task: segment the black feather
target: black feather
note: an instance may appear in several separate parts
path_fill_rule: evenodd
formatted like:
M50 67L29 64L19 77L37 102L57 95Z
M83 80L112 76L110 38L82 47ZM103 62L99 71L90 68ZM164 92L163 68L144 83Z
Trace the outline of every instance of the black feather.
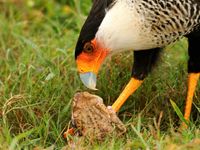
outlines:
M105 16L106 12L106 9L110 9L115 0L93 0L93 5L87 18L81 30L77 43L75 51L75 58L82 52L84 44L87 42L93 40L95 36L102 21Z

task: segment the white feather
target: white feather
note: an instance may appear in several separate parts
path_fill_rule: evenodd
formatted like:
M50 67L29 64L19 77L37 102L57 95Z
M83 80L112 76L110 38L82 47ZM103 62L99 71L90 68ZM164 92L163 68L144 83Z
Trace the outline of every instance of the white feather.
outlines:
M144 16L138 13L134 7L135 4L129 4L130 1L120 0L118 0L114 6L106 13L106 15L101 24L96 35L97 42L103 46L103 47L107 48L112 52L118 51L133 50L143 50L153 48L157 46L156 42L152 42L152 38L154 38L151 33L151 26L146 24L144 24L145 20Z

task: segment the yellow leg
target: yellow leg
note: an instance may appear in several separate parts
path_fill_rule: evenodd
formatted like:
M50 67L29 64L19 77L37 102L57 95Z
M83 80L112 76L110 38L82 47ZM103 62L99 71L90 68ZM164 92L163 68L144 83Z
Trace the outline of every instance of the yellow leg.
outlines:
M116 100L112 106L113 110L116 112L118 111L128 98L131 94L132 94L139 88L143 81L144 80L140 80L133 78L131 78L131 79L128 84L127 84L125 88L120 95L117 100Z
M193 98L194 96L195 91L197 84L200 74L200 73L190 73L188 77L188 89L186 102L185 111L184 117L188 122L189 120L191 111ZM184 122L182 125L182 127L187 128L187 126Z

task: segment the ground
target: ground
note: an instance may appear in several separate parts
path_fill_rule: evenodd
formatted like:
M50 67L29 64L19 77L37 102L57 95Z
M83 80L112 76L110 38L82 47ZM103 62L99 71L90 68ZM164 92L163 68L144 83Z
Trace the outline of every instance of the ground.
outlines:
M79 32L91 5L90 0L78 1L80 0L50 0L0 0L0 108L0 149L38 149L47 148L64 149L67 143L62 137L62 133L66 128L70 120L71 112L71 102L72 98L77 91L88 91L96 94L102 97L106 105L112 105L130 78L132 57L132 53L128 52L117 55L108 60L102 68L98 77L97 88L100 89L96 92L90 91L83 86L78 76L74 59L74 49ZM200 100L200 82L194 100L190 127L181 133L177 131L183 113L187 88L187 39L181 39L180 41L165 48L162 53L159 62L157 66L134 95L132 95L120 111L118 115L128 128L127 134L123 137L110 139L102 143L95 143L88 147L88 141L82 141L77 148L84 149L163 149L169 150L182 149L200 149Z

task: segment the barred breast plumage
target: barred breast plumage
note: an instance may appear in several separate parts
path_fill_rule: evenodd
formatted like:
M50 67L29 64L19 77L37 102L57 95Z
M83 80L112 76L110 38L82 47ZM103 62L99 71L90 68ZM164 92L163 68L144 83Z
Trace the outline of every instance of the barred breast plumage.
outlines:
M113 7L109 8L102 22L96 35L97 39L103 43L107 47L114 51L135 49L133 50L141 50L153 48L158 47L163 47L167 45L188 34L194 30L198 30L200 22L200 0L117 0L112 3L114 3Z
M138 0L128 0L127 3L133 3L130 6L134 7L135 6L139 14L141 14L144 16L145 20L144 24L149 25L151 26L151 30L155 39L156 40L158 45L165 45L175 40L180 37L189 33L196 28L198 28L200 21L200 6L198 5L198 1L192 0Z

